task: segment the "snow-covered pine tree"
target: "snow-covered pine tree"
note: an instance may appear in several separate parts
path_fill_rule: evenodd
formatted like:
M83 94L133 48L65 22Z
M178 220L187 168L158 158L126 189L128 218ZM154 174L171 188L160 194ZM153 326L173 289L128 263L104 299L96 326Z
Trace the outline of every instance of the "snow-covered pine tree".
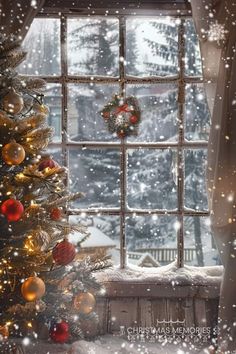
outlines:
M93 271L107 266L107 259L85 259L79 262L77 255L81 242L89 236L84 226L68 224L65 207L67 203L83 196L80 192L69 194L65 186L66 169L61 166L48 155L46 148L53 134L53 129L46 124L48 109L43 102L43 92L45 85L44 80L19 77L15 69L20 62L24 59L26 54L20 50L21 43L14 38L1 36L0 45L0 67L1 71L0 86L0 142L1 146L0 167L1 182L0 189L0 198L1 224L0 230L1 254L0 287L1 294L0 305L0 334L4 340L1 344L4 353L8 352L12 337L19 337L30 336L37 338L43 325L48 324L50 338L56 342L64 342L74 337L81 337L83 324L87 317L93 324L96 317L94 310L96 293L100 288L93 275ZM74 231L81 232L81 240L76 247L68 241L68 234ZM6 341L9 335L10 342Z

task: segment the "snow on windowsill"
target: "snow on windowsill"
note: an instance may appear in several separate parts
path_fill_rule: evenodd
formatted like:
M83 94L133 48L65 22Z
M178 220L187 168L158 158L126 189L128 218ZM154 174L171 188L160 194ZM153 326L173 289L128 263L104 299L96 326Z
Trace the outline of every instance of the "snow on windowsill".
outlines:
M121 269L117 266L114 266L103 271L96 273L96 277L99 281L104 283L111 282L130 282L135 283L139 282L146 283L165 284L178 285L219 285L221 281L223 272L223 266L213 266L199 267L189 266L185 265L184 268L178 268L176 262L173 262L167 265L157 268L143 268L133 265L128 265L125 269Z

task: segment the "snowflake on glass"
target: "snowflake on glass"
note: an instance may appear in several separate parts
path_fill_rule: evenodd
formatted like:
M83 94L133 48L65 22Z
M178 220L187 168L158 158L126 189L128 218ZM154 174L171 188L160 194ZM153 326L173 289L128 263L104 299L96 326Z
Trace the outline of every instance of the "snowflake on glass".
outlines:
M105 106L101 112L101 114L108 127L109 132L116 133L119 138L124 138L131 135L137 135L138 127L140 120L140 110L137 99L132 96L122 99L119 95L115 95L111 102L105 105Z
M209 27L208 36L208 40L212 42L216 41L219 45L220 42L225 40L226 35L228 32L225 28L223 24L218 23L218 21L214 21L216 22L211 23Z

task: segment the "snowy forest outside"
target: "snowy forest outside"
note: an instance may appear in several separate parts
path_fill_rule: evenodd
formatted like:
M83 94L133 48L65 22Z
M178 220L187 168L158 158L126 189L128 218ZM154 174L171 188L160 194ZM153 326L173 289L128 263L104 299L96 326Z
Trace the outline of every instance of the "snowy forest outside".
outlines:
M119 142L118 138L107 132L107 128L99 112L115 93L119 93L119 61L124 60L126 77L145 78L156 76L166 77L166 82L150 83L126 84L126 96L133 95L137 97L142 111L142 116L138 136L127 138L128 142L143 143L165 143L167 148L155 149L145 148L129 149L127 155L127 209L164 210L164 215L130 215L126 217L126 235L128 255L141 253L145 250L166 249L177 249L177 233L180 226L176 215L167 214L178 210L177 171L178 152L176 147L171 147L172 143L179 143L178 102L178 83L171 79L179 73L178 48L178 31L180 19L165 17L126 18L126 49L125 58L119 58L119 22L118 18L98 17L76 17L68 18L67 33L67 68L69 76L117 78L117 82L102 83L84 82L67 84L67 104L68 124L66 132L62 132L62 91L61 84L52 79L61 76L60 19L46 18L35 18L24 42L24 47L28 54L27 59L19 69L20 74L49 77L45 99L50 108L49 124L55 128L55 134L51 147L52 156L60 163L64 163L59 145L62 134L66 134L68 142ZM68 147L69 186L72 192L79 191L86 193L86 197L70 207L78 209L120 208L120 161L119 150L114 148L83 148L76 146ZM207 152L206 143L208 139L210 126L210 117L202 83L192 81L185 85L184 126L184 138L186 142L202 142L202 148L183 148L184 163L182 167L184 171L184 203L186 211L207 212L208 208L205 181L205 173ZM215 248L210 230L210 224L208 216L184 216L184 240L185 248L194 249L194 259L187 264L202 266L219 264L219 257ZM120 218L114 215L104 216L98 212L96 216L88 217L85 213L71 218L92 224L113 240L115 246L111 250L115 265L119 263ZM194 78L201 77L201 63L198 42L192 20L185 19L185 76Z

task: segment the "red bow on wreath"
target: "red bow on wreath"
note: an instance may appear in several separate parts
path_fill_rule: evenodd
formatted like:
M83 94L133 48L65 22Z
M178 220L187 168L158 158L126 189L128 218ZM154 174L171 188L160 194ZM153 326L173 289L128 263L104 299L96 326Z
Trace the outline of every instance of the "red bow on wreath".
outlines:
M129 108L128 104L125 104L116 108L115 114L118 115L118 114L123 112L128 113L131 111Z

